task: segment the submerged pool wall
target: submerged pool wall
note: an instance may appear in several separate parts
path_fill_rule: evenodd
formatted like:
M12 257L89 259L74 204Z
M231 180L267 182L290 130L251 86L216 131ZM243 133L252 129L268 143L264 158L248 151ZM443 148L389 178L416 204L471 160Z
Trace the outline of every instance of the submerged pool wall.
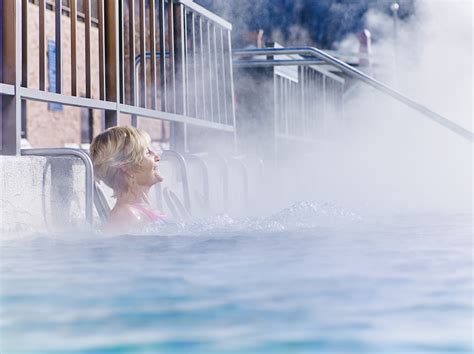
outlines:
M85 226L85 168L81 161L75 158L62 157L0 156L0 233L2 237L14 236L33 232L38 233L56 231L76 230Z

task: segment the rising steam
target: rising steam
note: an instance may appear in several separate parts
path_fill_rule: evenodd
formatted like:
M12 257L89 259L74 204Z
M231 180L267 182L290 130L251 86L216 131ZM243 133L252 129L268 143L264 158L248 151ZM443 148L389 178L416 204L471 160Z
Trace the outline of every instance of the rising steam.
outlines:
M310 151L306 150L293 153L286 161L278 161L278 168L272 174L274 182L266 198L273 206L287 203L298 199L331 201L357 208L366 208L371 211L410 212L471 212L473 191L472 184L472 144L462 139L418 113L413 111L361 84L357 87L356 94L349 97L345 107L346 119L332 143L324 143ZM372 11L365 14L366 25L381 37L374 44L374 76L472 132L472 3L467 1L445 2L418 1L415 15L408 21L399 23L396 44L393 35L393 19L384 14ZM352 34L344 43L354 43Z

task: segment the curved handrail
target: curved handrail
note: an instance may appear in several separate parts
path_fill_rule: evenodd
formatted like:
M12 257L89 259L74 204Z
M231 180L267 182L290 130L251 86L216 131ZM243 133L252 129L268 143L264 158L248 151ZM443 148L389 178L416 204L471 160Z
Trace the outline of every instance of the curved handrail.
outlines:
M189 193L189 188L187 172L186 161L182 154L175 151L170 150L166 150L161 153L161 158L166 160L169 157L174 158L178 163L179 169L181 173L182 180L183 186L183 191L184 205L190 213L191 209L191 205Z
M301 47L299 48L270 48L256 49L236 50L232 53L237 56L246 55L265 55L269 56L286 55L308 55L319 58L327 63L332 65L347 74L371 86L403 103L407 106L421 113L435 122L464 138L471 142L474 142L474 134L468 130L444 117L393 89L379 81L354 68L340 60L328 54L321 50L314 47Z
M72 156L80 158L84 164L85 168L85 215L86 219L91 226L93 223L93 203L94 199L93 180L93 167L92 162L88 154L84 151L78 149L68 148L44 148L40 149L21 149L21 155L26 156L52 156L56 157L61 156Z
M184 158L190 161L196 161L199 165L203 173L203 190L204 200L206 211L206 212L209 211L210 207L209 194L209 173L207 164L202 158L202 157L194 154L186 153L188 154L184 154Z
M242 161L242 160L236 157L230 157L226 160L230 163L235 163L240 169L242 173L243 178L243 182L244 206L247 209L250 204L249 187L249 176L247 168L243 162Z

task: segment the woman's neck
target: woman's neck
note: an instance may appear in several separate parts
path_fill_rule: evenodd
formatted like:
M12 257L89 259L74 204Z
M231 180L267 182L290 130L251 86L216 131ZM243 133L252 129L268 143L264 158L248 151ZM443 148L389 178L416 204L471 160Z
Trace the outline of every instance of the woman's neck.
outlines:
M148 194L149 188L133 188L135 189L130 189L120 194L117 199L117 203L124 204L138 204L142 203L149 204Z

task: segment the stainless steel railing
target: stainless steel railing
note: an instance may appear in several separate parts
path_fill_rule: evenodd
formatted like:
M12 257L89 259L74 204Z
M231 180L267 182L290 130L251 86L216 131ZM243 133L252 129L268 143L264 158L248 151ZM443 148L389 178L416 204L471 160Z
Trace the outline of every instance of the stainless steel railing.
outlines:
M85 217L87 222L92 226L93 220L94 187L93 166L91 160L88 154L82 150L69 148L45 148L41 149L21 149L21 155L28 156L51 156L58 157L71 156L79 158L83 162L85 169Z
M344 120L344 105L343 94L347 82L344 78L328 69L328 64L317 58L309 60L297 54L290 54L274 56L265 54L262 49L258 50L234 50L234 66L236 70L236 92L239 103L238 109L239 141L244 138L248 141L242 145L252 145L259 156L268 156L271 150L275 153L283 148L286 143L292 141L311 142L317 139L328 137L336 124L341 124ZM261 141L267 142L267 148L261 148ZM255 130L255 121L259 122L260 126ZM274 42L275 47L280 46Z
M323 63L328 64L340 70L346 74L371 86L383 93L393 98L463 138L471 142L474 142L474 134L466 129L431 110L425 106L413 100L384 84L323 51L313 47L303 47L301 48L270 48L242 50L234 51L234 56L270 56L270 59L262 60L254 60L250 59L238 64L244 66L267 67L272 67L276 65L295 65L299 66L306 65L317 65ZM293 55L308 56L312 58L308 59L306 58L291 60L290 63L286 58L284 64L281 59L272 59L276 56L282 55Z
M33 100L101 110L105 112L105 127L116 125L120 115L131 115L133 124L137 124L137 116L172 122L172 126L178 133L173 135L176 141L173 147L181 151L186 149L186 125L192 125L233 133L235 124L231 44L232 26L228 22L189 0L120 0L114 1L98 0L96 14L91 7L92 0L69 0L66 7L62 0L49 1L39 0L37 6L25 0L19 1L0 0L2 23L2 37L0 92L3 98L1 123L0 154L19 154L20 146L21 117L24 112L22 101ZM54 18L55 48L54 57L48 52L47 34L51 17ZM146 53L169 53L143 60L136 72L136 57L146 58ZM38 65L38 84L29 75L29 65ZM48 78L48 59L55 60L55 78ZM28 46L32 39L37 40L37 52ZM38 32L31 31L31 23L38 23ZM65 41L70 42L70 52L65 52ZM84 72L78 72L79 64L83 64ZM71 60L64 60L67 55ZM48 89L48 84L55 90Z

